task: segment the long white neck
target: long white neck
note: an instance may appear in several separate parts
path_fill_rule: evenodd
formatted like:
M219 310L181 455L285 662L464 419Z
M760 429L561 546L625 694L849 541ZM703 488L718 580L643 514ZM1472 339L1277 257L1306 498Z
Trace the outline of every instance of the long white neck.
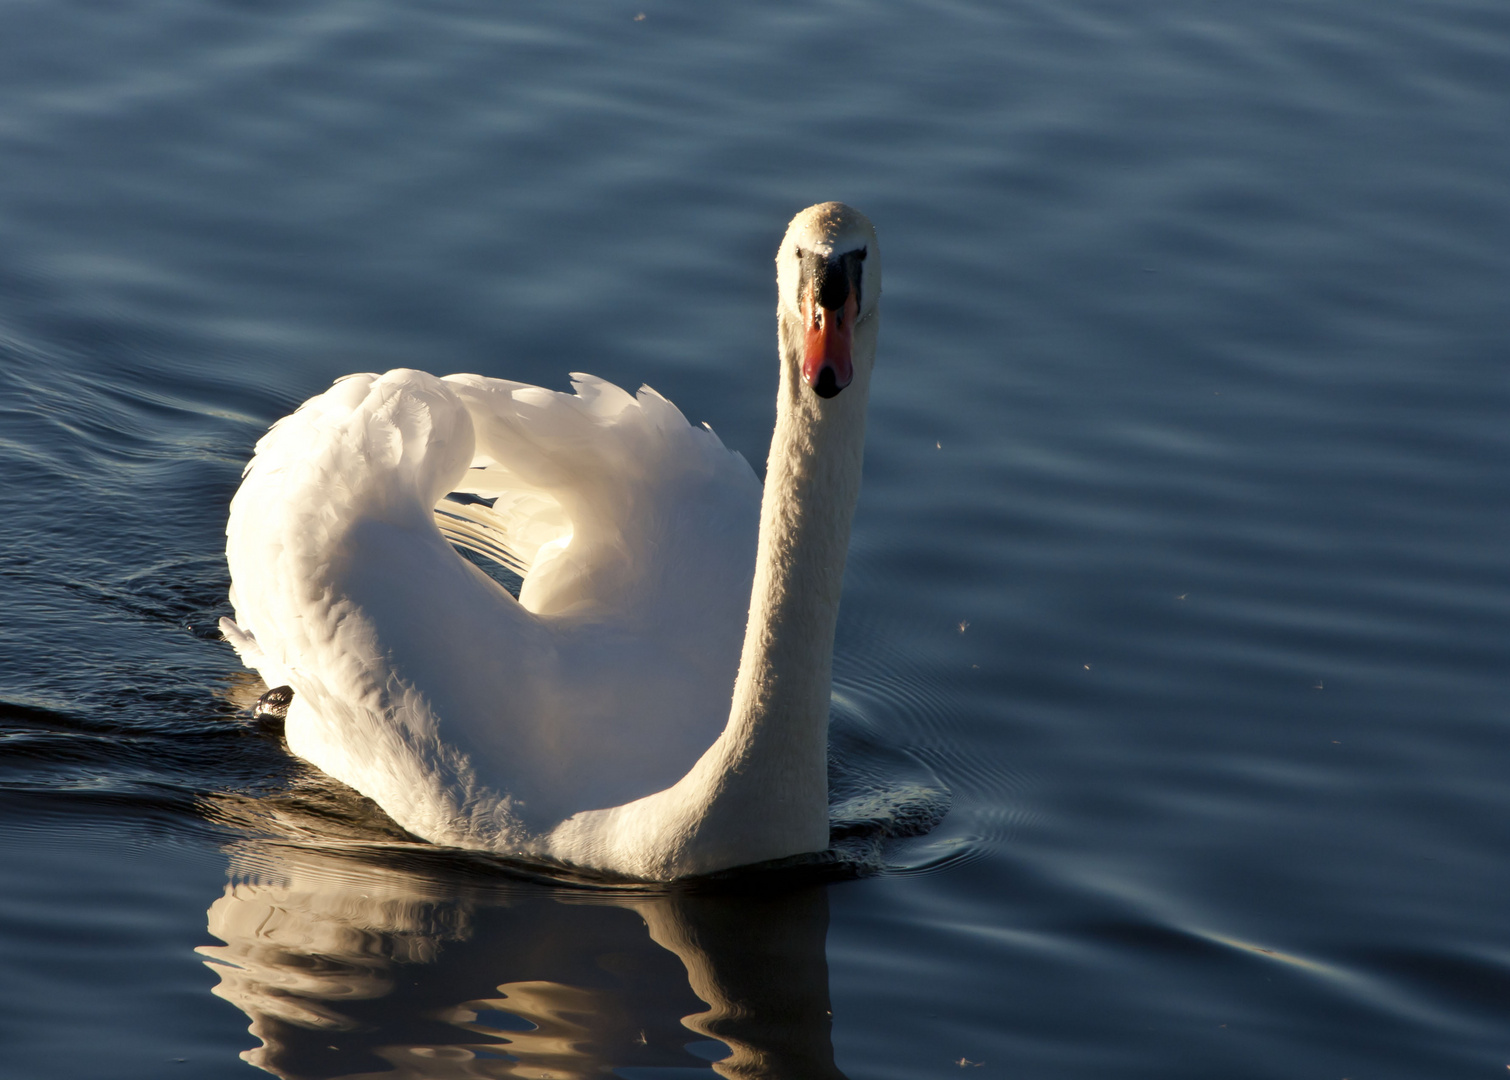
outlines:
M852 518L861 485L868 379L859 379L836 398L823 401L801 380L793 354L795 330L783 320L783 357L777 416L765 479L755 576L743 650L726 737L740 746L739 776L756 775L754 783L765 791L763 816L797 816L820 850L827 845L826 751L833 645Z
M788 315L781 316L781 384L763 494L756 568L742 656L726 729L683 779L669 789L621 807L577 816L557 830L555 849L571 860L612 867L645 877L668 879L822 850L828 846L827 736L833 645L851 523L861 484L867 398L879 316L873 312L854 327L855 379L839 396L824 400L802 381L799 369L802 329Z
M756 567L743 650L727 728L699 765L716 765L716 774L698 778L711 783L702 820L683 857L731 866L826 849L828 842L827 743L833 645L852 518L861 484L868 391L878 320L874 315L855 328L856 378L838 397L822 400L802 381L799 366L802 329L789 316L781 318L781 381L763 496Z

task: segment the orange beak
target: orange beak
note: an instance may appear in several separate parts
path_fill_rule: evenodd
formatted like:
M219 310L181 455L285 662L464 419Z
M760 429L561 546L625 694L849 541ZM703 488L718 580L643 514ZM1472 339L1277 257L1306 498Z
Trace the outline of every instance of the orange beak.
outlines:
M807 384L822 398L833 398L851 382L853 374L851 353L853 325L858 315L858 307L854 289L849 289L842 308L828 309L818 304L811 289L803 302L803 315L807 325L802 366L802 375Z

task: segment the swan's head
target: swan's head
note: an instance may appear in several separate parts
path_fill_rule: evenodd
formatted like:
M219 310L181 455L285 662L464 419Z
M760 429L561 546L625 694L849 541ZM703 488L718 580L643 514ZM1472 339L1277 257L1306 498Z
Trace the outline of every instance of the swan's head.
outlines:
M881 262L875 230L865 215L839 202L827 202L804 209L791 222L777 254L779 306L784 338L793 338L800 356L800 377L820 398L833 398L854 380L856 363L868 365L873 362L873 349L854 350L855 328L874 320L881 288Z

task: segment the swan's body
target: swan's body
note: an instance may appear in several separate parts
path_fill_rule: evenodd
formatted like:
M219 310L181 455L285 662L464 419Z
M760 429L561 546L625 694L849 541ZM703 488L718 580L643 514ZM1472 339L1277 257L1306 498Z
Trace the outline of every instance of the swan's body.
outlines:
M778 254L781 385L764 491L746 462L648 388L635 397L590 376L575 376L575 396L468 374L441 379L412 370L348 377L274 426L259 444L231 510L227 547L236 619L221 622L226 635L269 685L295 689L285 728L290 750L372 798L410 832L441 844L554 857L577 865L659 880L824 849L828 840L826 754L832 644L850 522L859 487L868 381L875 348L880 271L874 232L861 214L826 203L796 216ZM518 600L451 548L436 519L455 541L496 553L525 573ZM494 504L445 502L449 492L469 493Z

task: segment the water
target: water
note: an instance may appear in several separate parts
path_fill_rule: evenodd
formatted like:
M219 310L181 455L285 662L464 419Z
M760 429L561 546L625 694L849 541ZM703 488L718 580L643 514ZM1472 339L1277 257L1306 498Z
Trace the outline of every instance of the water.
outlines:
M1489 0L821 5L194 4L8 3L0 43L0 848L0 1074L15 1078L252 1076L244 1059L283 1076L738 1076L1494 1077L1510 1063L1510 719L1510 425L1510 306L1510 14ZM221 528L242 464L265 426L342 373L408 364L564 386L568 369L655 387L760 462L775 409L771 254L792 212L826 197L853 202L877 223L887 255L887 296L866 466L836 655L838 744L851 769L941 781L954 803L938 829L883 849L888 871L849 881L738 882L671 892L573 890L405 843L356 799L298 763L241 712L258 691L212 629L226 609Z

